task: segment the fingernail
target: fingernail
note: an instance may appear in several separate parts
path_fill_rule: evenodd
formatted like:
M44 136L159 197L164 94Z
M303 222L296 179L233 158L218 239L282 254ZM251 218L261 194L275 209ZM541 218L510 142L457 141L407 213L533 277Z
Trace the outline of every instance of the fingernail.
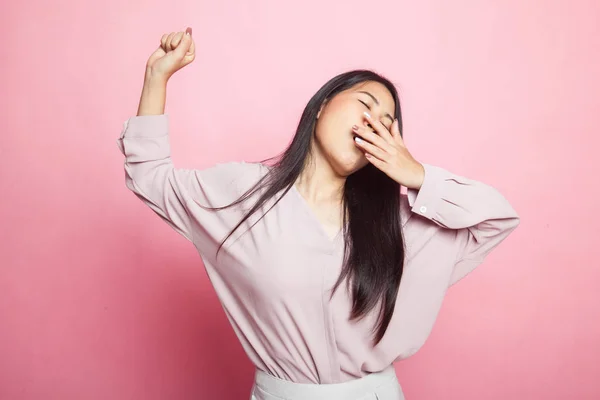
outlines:
M364 114L366 117L370 119L371 117L369 113L365 111Z
M359 137L355 137L355 141L358 143L362 143L364 141Z
M356 131L356 129L357 131L359 127L357 125L353 125L352 128L352 129Z

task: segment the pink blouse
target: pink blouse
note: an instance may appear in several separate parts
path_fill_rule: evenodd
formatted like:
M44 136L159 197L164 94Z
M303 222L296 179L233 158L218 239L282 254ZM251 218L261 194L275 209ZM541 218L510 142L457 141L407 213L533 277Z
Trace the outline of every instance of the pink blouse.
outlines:
M381 342L373 348L371 334L376 318L375 311L358 322L348 320L351 308L350 295L342 283L330 302L330 292L341 270L344 244L342 234L331 240L295 186L249 231L249 226L260 217L257 213L233 234L215 259L215 252L220 242L241 219L255 199L221 211L209 211L200 206L223 206L235 200L268 171L267 167L258 163L235 162L221 164L202 170L175 168L170 157L168 115L135 116L125 121L118 145L125 158L124 167L127 187L178 232L193 243L202 258L209 278L232 326L244 349L257 368L282 379L300 383L339 383L382 370L395 361L409 357L421 347L430 333L448 287L472 271L519 223L518 215L504 197L492 187L431 165L425 165L425 180L420 190L409 190L402 198L401 214L406 246L406 261L392 320ZM272 204L272 200L263 207L263 213Z

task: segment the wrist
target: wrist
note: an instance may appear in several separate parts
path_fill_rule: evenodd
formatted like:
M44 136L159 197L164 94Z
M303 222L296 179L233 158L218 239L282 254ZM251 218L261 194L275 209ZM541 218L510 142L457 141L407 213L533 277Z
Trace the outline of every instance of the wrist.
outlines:
M147 72L145 76L144 83L144 89L164 89L167 85L168 81L168 77L163 75L155 74L150 73L152 72Z
M415 172L414 172L412 181L409 186L406 186L410 189L419 190L422 186L424 182L425 176L425 170L424 166L420 163L417 162L415 166Z
M167 79L155 76L145 79L141 95L137 114L138 116L145 115L155 115L164 114L166 100L167 84Z

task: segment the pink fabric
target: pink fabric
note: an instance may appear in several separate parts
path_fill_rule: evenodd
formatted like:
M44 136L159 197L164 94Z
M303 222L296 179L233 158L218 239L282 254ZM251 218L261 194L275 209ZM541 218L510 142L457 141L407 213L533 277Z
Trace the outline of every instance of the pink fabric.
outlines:
M351 305L350 296L342 284L330 302L330 291L342 268L343 240L341 234L331 240L295 187L250 230L246 231L260 216L255 215L230 238L216 260L215 253L220 242L240 220L252 202L221 211L208 211L200 206L223 206L235 200L268 171L267 167L257 163L235 162L222 164L203 170L175 169L170 156L167 115L133 117L125 122L118 144L125 157L126 185L144 202L176 230L194 244L203 260L207 273L230 322L246 352L257 368L279 378L301 383L340 383L382 370L394 362L414 354L423 344L432 329L448 287L461 279L481 263L489 252L511 233L519 223L519 216L502 195L488 185L453 174L439 167L425 165L425 182L419 191L410 190L403 198L401 213L406 244L406 263L392 321L382 341L373 348L371 344L371 332L376 318L375 312L358 322L348 321Z

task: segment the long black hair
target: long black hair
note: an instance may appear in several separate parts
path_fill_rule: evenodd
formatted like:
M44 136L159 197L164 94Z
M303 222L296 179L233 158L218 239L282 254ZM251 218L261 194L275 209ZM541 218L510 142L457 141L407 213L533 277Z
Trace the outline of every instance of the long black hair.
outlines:
M350 319L360 319L381 302L377 323L373 329L375 345L380 342L392 318L404 264L404 242L400 217L400 185L370 163L361 169L347 177L344 187L343 202L343 231L345 246L343 268L332 292L331 297L346 277L347 288L352 284L352 308ZM256 193L262 193L257 201L220 244L217 253L230 236L252 215L279 192L283 194L273 204L271 208L291 189L311 156L311 143L313 139L318 113L322 106L339 93L361 83L373 81L384 85L392 95L395 103L395 115L402 135L402 120L399 98L396 88L388 79L373 71L360 69L346 72L336 76L323 85L309 101L303 112L293 140L284 152L277 156L264 161L274 163L267 173L237 200L226 206L212 208L217 211L241 203Z

